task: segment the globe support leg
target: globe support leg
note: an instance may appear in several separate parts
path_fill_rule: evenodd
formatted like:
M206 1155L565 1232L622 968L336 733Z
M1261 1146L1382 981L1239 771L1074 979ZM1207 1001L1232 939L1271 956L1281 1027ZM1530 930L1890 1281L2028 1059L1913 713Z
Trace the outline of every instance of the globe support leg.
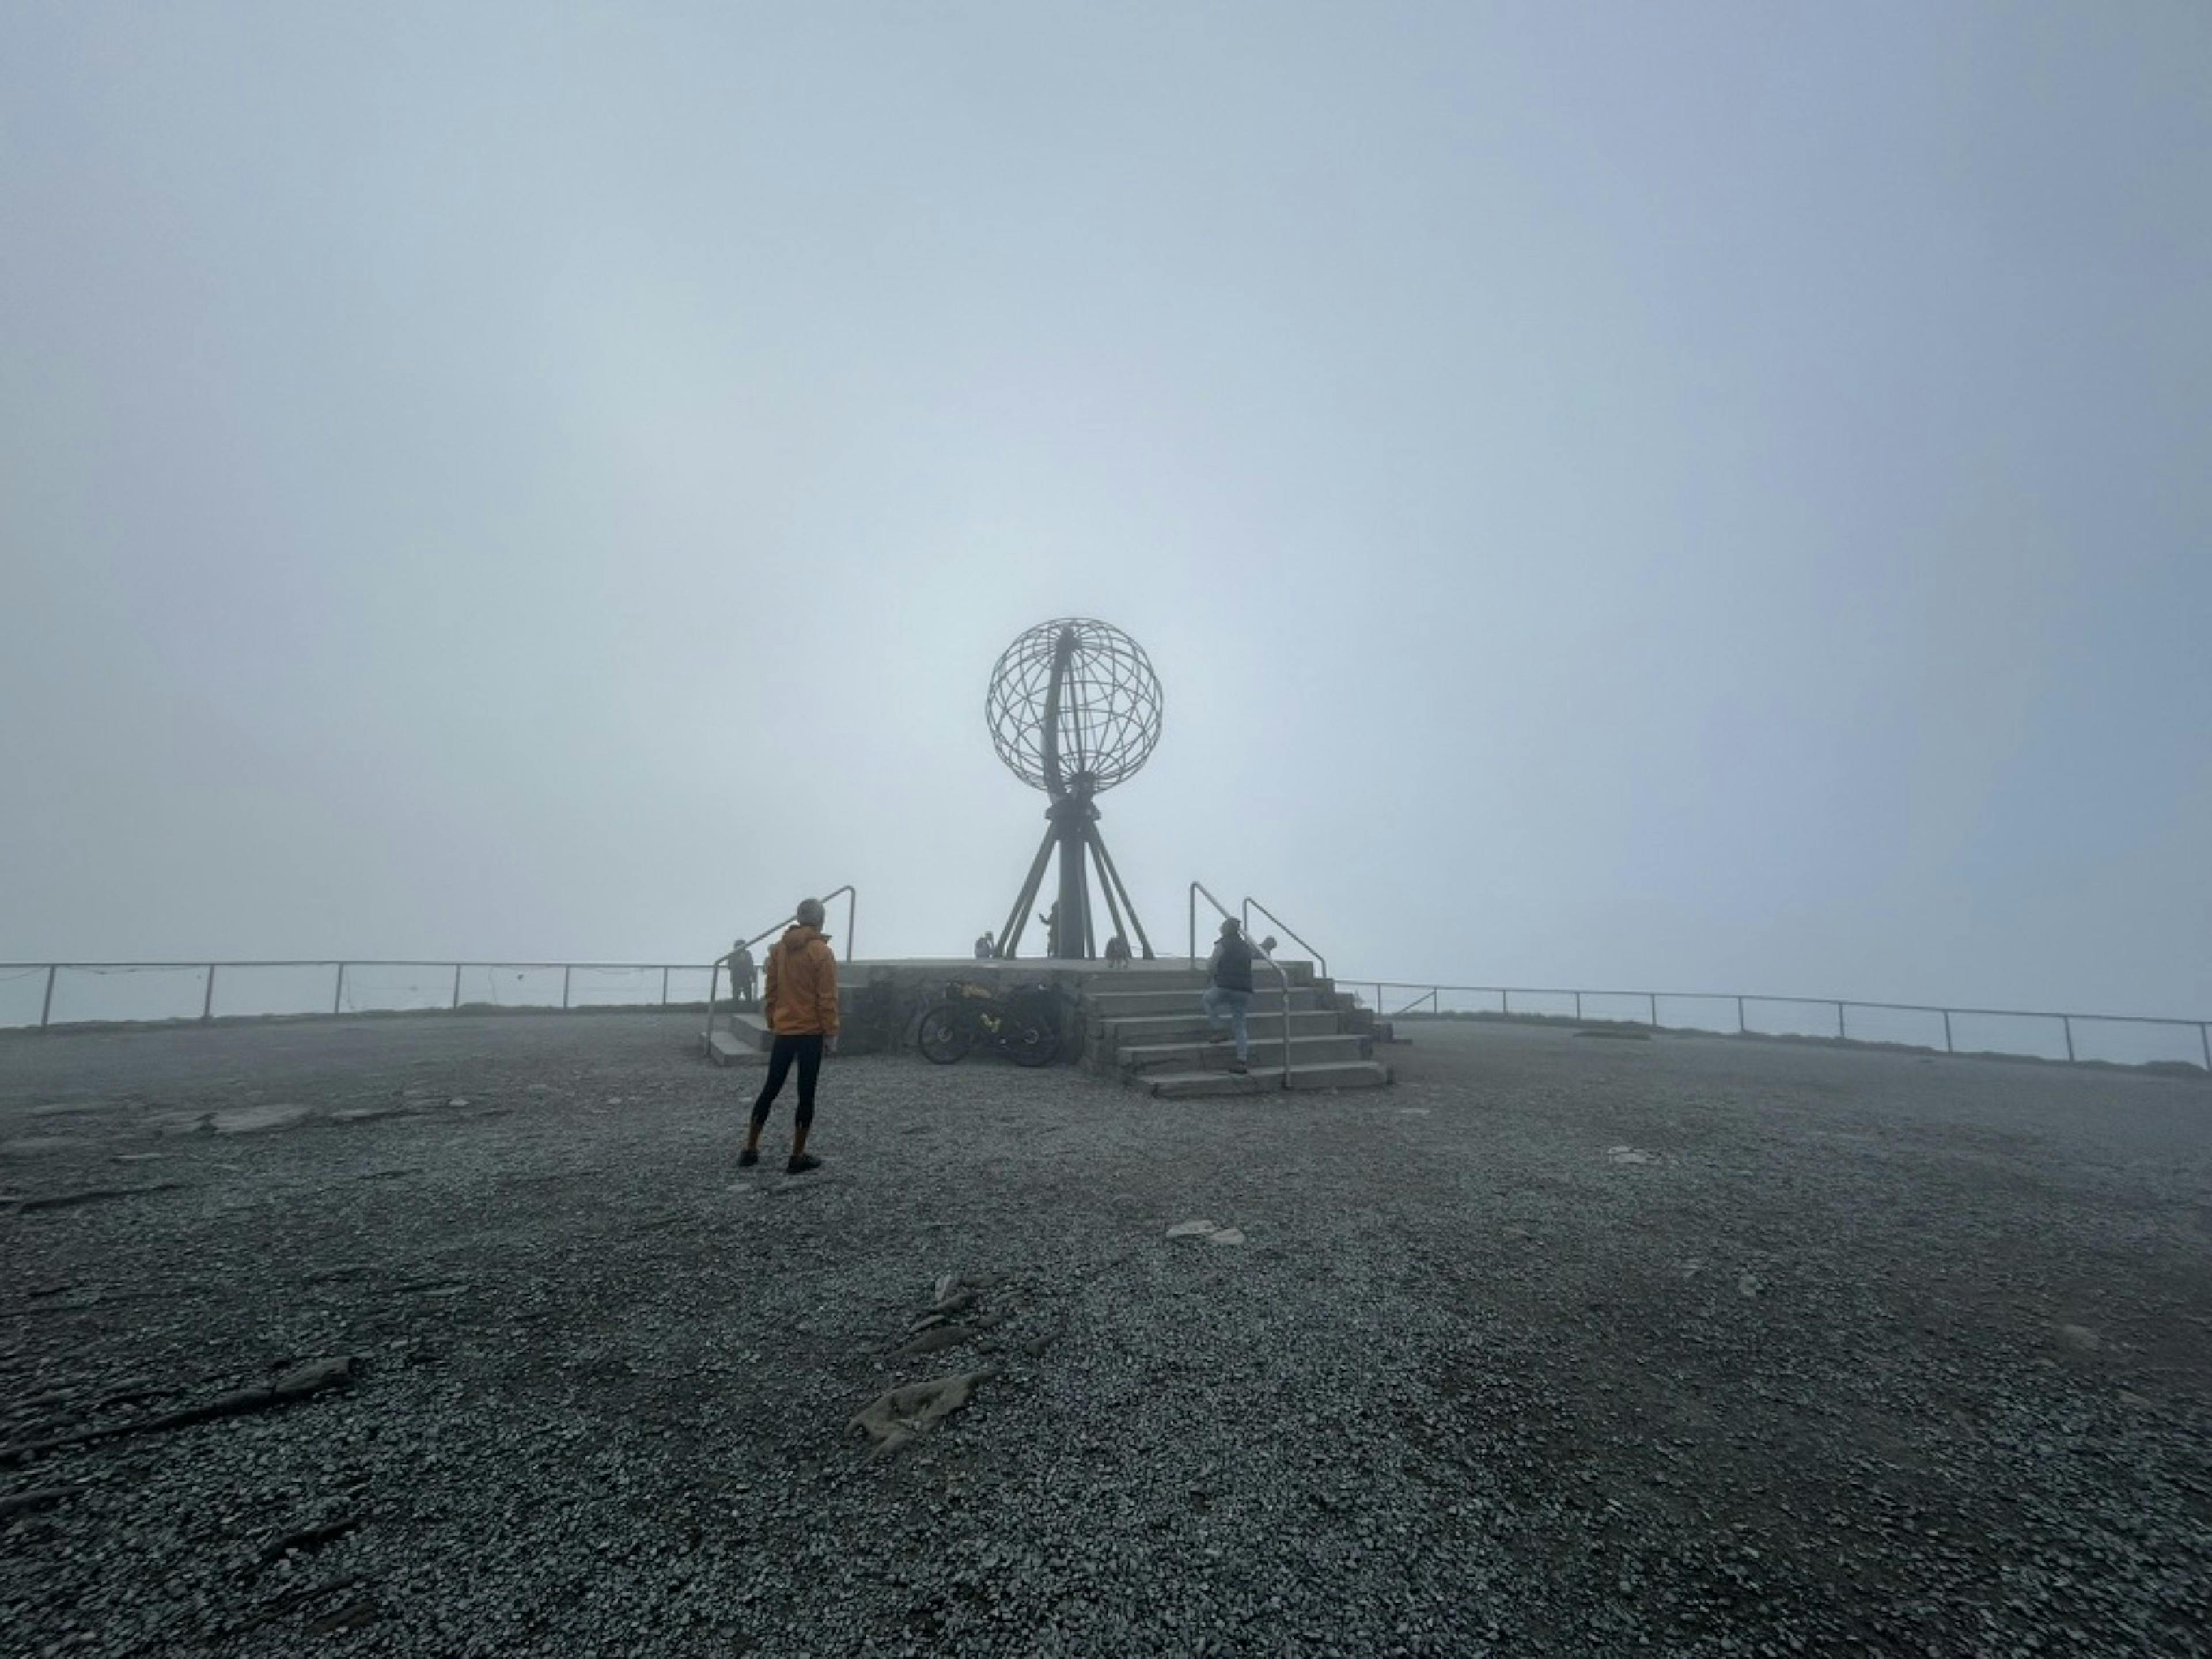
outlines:
M1058 825L1049 826L1008 919L996 942L994 955L1000 959L1011 959L1015 956L1028 918L1037 895L1046 867L1058 838Z
M1118 892L1121 908L1127 911L1130 927L1134 933L1145 960L1155 960L1155 953L1143 929L1133 903L1105 847L1102 836L1094 823L1088 827L1092 849L1101 868L1103 885L1108 893L1109 908L1115 894Z
M1100 890L1114 929L1114 936L1126 938L1125 926L1115 887L1108 874L1103 850L1103 842L1093 825L1087 838L1089 855L1097 866Z
M1052 915L1054 923L1051 953L1058 960L1089 959L1092 957L1087 873L1087 823L1071 814L1055 825L1059 864L1059 896Z

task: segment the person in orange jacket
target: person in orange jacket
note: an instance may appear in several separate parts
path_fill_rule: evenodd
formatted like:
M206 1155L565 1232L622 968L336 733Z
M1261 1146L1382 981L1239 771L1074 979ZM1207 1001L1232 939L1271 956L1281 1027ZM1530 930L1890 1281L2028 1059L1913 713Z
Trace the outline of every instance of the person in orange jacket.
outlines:
M763 1001L773 1040L767 1079L751 1109L748 1133L738 1163L746 1168L758 1163L760 1139L771 1108L795 1061L798 1068L798 1103L787 1174L800 1174L820 1167L822 1159L805 1152L814 1112L816 1082L825 1051L834 1053L839 1019L835 958L821 927L826 914L820 900L807 897L797 907L795 921L768 954Z

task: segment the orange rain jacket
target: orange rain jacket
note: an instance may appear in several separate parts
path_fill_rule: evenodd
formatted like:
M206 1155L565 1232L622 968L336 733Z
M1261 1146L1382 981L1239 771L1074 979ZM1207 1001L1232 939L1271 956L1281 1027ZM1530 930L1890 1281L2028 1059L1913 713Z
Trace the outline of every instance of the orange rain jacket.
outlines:
M821 1035L835 1037L840 1026L835 958L824 936L811 926L793 925L769 952L764 975L764 1000L770 1030L778 1035Z

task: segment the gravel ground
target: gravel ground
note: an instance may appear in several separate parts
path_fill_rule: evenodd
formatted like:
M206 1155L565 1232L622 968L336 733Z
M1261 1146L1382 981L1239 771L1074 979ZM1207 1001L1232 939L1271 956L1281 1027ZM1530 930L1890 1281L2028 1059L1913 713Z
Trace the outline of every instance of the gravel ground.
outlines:
M0 1650L9 1654L2191 1654L2212 1651L2212 1091L2198 1081L1691 1038L1624 1041L1508 1026L1418 1027L1391 1091L1255 1101L1152 1102L1069 1073L855 1058L825 1069L817 1176L734 1169L738 1115L757 1073L712 1072L692 1055L696 1018L598 1015L226 1028L0 1039L1 1191L0 1350L0 1442L130 1426L337 1355L358 1358L352 1382L282 1406L0 1462L0 1497L61 1487L65 1496L0 1517ZM850 1419L892 1386L985 1370L972 1401L896 1454L873 1454ZM937 1352L895 1356L951 1274L952 1311ZM58 1206L38 1201L99 1188L150 1188Z

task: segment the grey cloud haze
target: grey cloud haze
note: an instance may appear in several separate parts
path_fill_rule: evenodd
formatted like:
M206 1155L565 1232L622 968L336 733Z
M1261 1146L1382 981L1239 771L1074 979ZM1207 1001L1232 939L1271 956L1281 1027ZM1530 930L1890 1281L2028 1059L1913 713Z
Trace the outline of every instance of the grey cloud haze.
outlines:
M700 960L815 888L858 882L863 951L951 952L1002 917L1041 828L1042 799L1000 768L981 724L985 675L1015 634L1048 616L1099 615L1144 642L1166 684L1166 733L1152 765L1104 801L1111 842L1156 937L1180 939L1184 881L1260 894L1353 973L2212 1013L2212 15L2198 6L2059 7L14 6L0 23L0 775L7 801L0 957L490 956Z

